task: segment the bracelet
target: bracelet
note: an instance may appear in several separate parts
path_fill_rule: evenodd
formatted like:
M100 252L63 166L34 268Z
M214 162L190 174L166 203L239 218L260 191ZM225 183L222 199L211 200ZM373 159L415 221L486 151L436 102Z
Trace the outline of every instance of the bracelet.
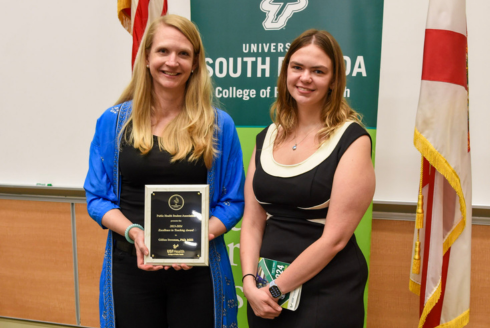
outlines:
M137 224L130 224L126 229L125 233L125 237L128 242L132 244L134 244L134 242L129 236L129 231L133 228L135 227L140 229L144 231L144 229L141 225Z
M244 278L248 276L253 276L256 281L256 278L254 274L250 273L247 274L245 274L242 278L242 283L243 285Z

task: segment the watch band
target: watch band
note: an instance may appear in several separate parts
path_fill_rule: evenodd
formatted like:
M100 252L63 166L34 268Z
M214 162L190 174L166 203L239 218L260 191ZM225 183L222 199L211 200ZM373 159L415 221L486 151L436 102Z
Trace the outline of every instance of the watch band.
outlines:
M275 282L275 280L272 280L269 284L269 291L271 294L273 298L278 298L284 295L282 293L281 291Z

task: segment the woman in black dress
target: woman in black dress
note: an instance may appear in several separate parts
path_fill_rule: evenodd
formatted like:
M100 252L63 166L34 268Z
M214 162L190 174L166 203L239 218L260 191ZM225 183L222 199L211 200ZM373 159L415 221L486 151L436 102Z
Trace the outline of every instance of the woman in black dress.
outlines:
M354 232L374 196L375 178L371 158L371 141L368 133L362 126L358 115L346 102L343 95L346 86L345 67L342 53L337 41L326 31L308 30L293 41L284 59L278 83L278 97L271 110L274 123L257 136L256 147L251 160L245 186L245 210L241 233L241 253L244 293L248 300L248 320L251 328L262 327L363 327L364 317L363 295L368 273L365 259L357 244ZM260 257L292 263L280 276L264 288L258 289L254 277ZM295 311L284 310L276 303L282 294L289 292L303 284L299 308Z

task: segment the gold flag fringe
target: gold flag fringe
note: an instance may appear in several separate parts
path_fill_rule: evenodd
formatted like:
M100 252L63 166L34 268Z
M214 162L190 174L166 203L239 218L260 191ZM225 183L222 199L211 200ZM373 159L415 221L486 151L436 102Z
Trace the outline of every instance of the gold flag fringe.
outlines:
M462 188L460 179L458 175L447 161L430 143L417 129L415 129L414 138L414 145L425 158L439 173L443 175L458 195L460 204L460 211L463 219L453 228L444 241L444 255L461 234L465 227L467 218L466 209L466 203Z
M425 323L427 316L438 301L441 295L441 287L440 281L433 295L429 299L426 304L419 323L418 328L422 328ZM466 326L469 322L469 309L454 319L449 322L439 325L434 328L461 328ZM420 284L410 279L409 285L409 289L414 293L420 297Z
M463 231L465 227L466 223L465 220L461 220L452 230L448 235L444 241L443 244L443 253L445 254Z
M424 325L428 315L431 312L433 308L437 303L441 295L442 288L441 287L441 280L439 280L439 281L436 288L425 304L424 307L423 311L420 317L418 328L423 328Z
M469 314L470 310L468 309L460 315L454 319L449 322L440 325L435 328L460 328L466 326L469 322Z
M459 198L460 206L460 210L462 218L445 239L443 245L444 255L461 234L465 227L467 218L466 213L466 203L462 188L460 179L458 175L447 161L432 145L417 129L415 129L414 138L414 145L422 155L439 173L443 175L455 191ZM441 280L439 280L437 287L429 298L425 303L423 311L421 315L418 327L422 328L428 315L438 301L441 295ZM464 327L469 321L469 310L457 318L437 327L452 328L457 328ZM414 282L410 281L410 289L414 292L418 291L420 296L420 285Z
M131 7L131 0L118 0L117 5L117 7L118 17L123 27L131 34L132 34L131 27L131 16L128 17L124 11L124 9L130 9Z

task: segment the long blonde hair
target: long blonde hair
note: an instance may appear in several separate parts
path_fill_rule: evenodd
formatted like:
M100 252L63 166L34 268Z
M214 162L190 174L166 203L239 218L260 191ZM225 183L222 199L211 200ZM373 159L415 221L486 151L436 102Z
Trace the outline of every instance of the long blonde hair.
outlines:
M326 141L338 127L348 120L355 121L362 125L361 120L361 115L352 109L345 100L343 96L346 85L345 65L342 52L340 46L331 34L325 31L311 29L304 32L292 42L283 61L278 81L278 97L271 107L271 117L277 127L281 127L281 131L278 135L275 142L276 147L291 136L298 123L298 110L296 102L287 89L287 72L291 57L295 52L304 47L313 44L322 49L332 62L333 77L331 84L331 92L329 91L325 97L321 115L321 119L325 126L318 131L317 135L321 141L320 145Z
M160 150L166 149L172 156L172 162L187 159L191 161L196 161L202 156L207 169L211 168L213 158L217 152L215 148L217 142L214 138L215 124L215 113L212 104L212 84L206 67L205 54L201 38L196 26L186 18L176 15L167 15L159 18L150 25L142 41L134 64L133 75L131 81L117 101L116 105L132 99L132 112L122 129L123 137L127 143L131 144L143 154L147 154L153 148L153 138L151 124L152 105L154 104L153 81L150 71L146 67L146 59L150 52L155 34L159 27L163 25L174 27L184 34L193 46L195 58L197 65L186 84L186 89L182 111L166 126L162 135L157 138ZM132 128L127 133L123 132L132 124Z

